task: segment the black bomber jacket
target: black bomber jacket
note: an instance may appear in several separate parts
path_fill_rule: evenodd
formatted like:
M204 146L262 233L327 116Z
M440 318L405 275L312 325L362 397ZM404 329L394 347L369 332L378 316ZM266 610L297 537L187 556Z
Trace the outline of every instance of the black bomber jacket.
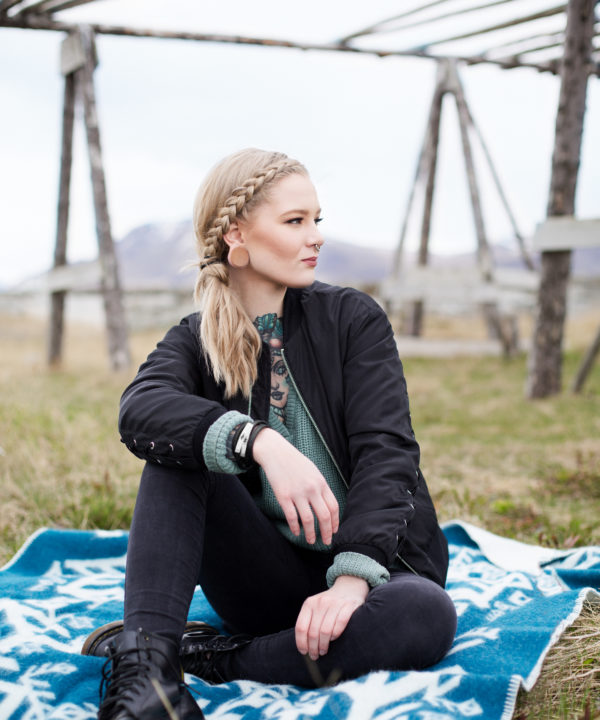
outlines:
M412 429L406 384L392 329L384 312L369 296L350 288L340 288L316 282L307 288L286 290L283 315L284 355L302 400L348 487L346 507L333 543L333 553L352 551L369 556L387 568L398 567L427 577L444 586L448 562L447 546L419 465L419 447ZM148 461L192 470L204 466L202 447L206 431L215 420L230 409L248 413L248 399L241 395L225 400L223 384L217 384L210 373L199 342L199 315L191 314L170 330L143 364L121 398L119 425L122 440L135 455ZM250 416L267 421L270 399L270 354L267 345L259 357L258 378L252 390ZM258 473L251 471L239 476L252 492L258 481Z

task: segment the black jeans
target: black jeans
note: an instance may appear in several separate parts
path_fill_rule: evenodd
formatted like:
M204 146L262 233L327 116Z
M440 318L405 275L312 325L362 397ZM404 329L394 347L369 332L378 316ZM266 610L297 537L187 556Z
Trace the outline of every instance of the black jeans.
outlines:
M129 539L125 589L125 629L141 628L180 640L195 587L199 583L214 609L232 631L256 636L250 644L223 656L218 669L227 680L248 679L271 683L289 683L311 688L316 683L304 657L295 648L294 625L305 598L326 590L325 573L332 561L331 554L297 548L283 537L259 508L236 476L168 468L148 463L143 472ZM364 605L356 610L341 637L331 643L328 653L316 662L324 680L334 671L345 680L379 669L422 669L439 661L449 649L456 629L456 613L451 599L437 583L410 573L394 572L389 583L371 589Z

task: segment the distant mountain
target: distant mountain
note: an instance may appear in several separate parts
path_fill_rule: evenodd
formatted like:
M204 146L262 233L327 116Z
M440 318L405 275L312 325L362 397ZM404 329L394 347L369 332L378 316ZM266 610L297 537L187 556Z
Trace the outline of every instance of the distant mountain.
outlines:
M189 287L194 281L196 269L188 266L196 261L195 240L190 220L181 223L143 225L131 231L117 245L124 285L131 288L137 288L154 286ZM394 254L392 250L352 244L327 237L317 268L317 278L323 281L340 284L366 284L379 282L390 273ZM575 277L600 277L600 247L575 250L573 254L572 272ZM523 268L524 264L516 245L496 244L492 249L495 266L505 268ZM431 264L462 267L476 264L475 252L450 255L431 255ZM406 258L407 265L414 263L414 255ZM534 263L539 266L539 258L534 257Z
M194 236L191 221L171 224L149 224L134 229L116 244L123 284L127 288L159 287L190 287L194 282L196 267L188 267L197 260ZM319 260L317 276L321 281L344 284L377 282L389 272L392 255L392 251L355 245L327 238Z
M174 223L148 224L135 228L116 244L122 282L125 289L133 290L148 289L192 289L195 280L197 256L191 220ZM392 272L393 250L352 244L328 238L320 256L316 275L317 279L335 284L361 286L380 282ZM55 282L54 287L60 287L61 278L69 278L64 286L83 290L98 287L100 279L99 261L77 263L50 274L46 273L23 281L15 290L25 292L46 292L51 289L50 283ZM600 247L576 250L573 254L572 275L583 278L600 278ZM515 245L496 244L492 249L495 267L504 268L524 268L524 263ZM476 265L476 252L449 255L431 255L431 265L462 268ZM414 254L403 259L404 268L414 264ZM534 258L535 265L539 265L539 258Z

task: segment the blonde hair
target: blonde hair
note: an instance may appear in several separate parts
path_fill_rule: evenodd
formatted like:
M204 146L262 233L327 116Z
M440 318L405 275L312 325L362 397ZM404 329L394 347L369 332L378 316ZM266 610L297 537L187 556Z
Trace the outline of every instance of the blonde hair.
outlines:
M199 258L199 269L194 295L201 309L200 337L202 348L216 382L225 382L225 397L230 397L241 391L248 398L257 376L257 362L261 349L261 338L240 301L229 285L228 246L223 238L236 218L247 219L252 210L269 198L269 190L283 177L296 173L308 174L302 164L281 153L250 148L235 153L225 158L211 170L199 190L194 203L193 222Z

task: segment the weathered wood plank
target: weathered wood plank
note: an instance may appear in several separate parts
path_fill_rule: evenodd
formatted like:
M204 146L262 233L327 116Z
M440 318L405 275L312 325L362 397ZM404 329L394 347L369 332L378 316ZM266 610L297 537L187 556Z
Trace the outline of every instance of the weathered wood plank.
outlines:
M53 13L68 9L93 2L98 2L98 0L43 0L42 5L38 10L38 12L47 13Z
M85 65L77 71L78 82L83 101L85 122L88 145L100 262L102 267L102 283L110 361L113 370L127 369L131 363L127 328L121 290L117 260L111 231L101 147L93 78L95 63L94 35L90 28L83 25L80 30L86 57Z
M6 14L9 9L23 1L21 0L0 0L0 16Z
M54 257L54 268L65 267L67 260L67 237L69 213L70 184L71 180L74 113L76 89L76 82L73 74L65 77L63 108L62 139L57 218L57 224ZM50 316L47 359L49 365L59 365L62 359L64 320L65 292L61 287L52 291L50 301Z
M571 390L576 393L581 391L586 380L600 351L600 326L592 343L588 349L572 383Z
M474 37L519 25L528 22L552 16L564 12L567 5L563 3L560 5L523 16L505 21L489 26L481 27L474 30L449 37L443 37L424 44L419 47L430 48L436 45L444 44Z
M351 34L343 38L340 42L348 42L349 40L374 34L380 35L386 33L391 33L405 30L424 25L429 25L449 18L467 14L495 6L515 1L513 0L492 0L486 4L464 7L455 9L436 15L428 14L423 18L412 20L406 23L392 24L396 20L410 16L421 12L437 4L435 3L418 6L403 14L378 23L377 24Z
M456 102L459 120L459 124L469 190L476 232L478 264L485 277L491 278L492 272L492 258L485 230L478 186L469 135L470 125L470 116L463 88L456 68L456 64L452 63L449 67L449 79Z
M403 271L399 278L387 280L382 286L382 293L386 298L396 302L403 302L421 300L439 305L445 302L473 307L480 303L491 302L499 302L507 307L511 305L533 307L539 282L538 274L523 270L496 270L493 282L486 281L477 268L414 266Z
M577 248L600 247L600 219L577 219L571 216L558 216L548 218L537 227L531 241L534 250L541 251L571 250Z
M533 262L526 248L524 239L519 229L515 218L505 193L490 152L482 134L470 111L469 107L465 102L465 107L472 127L476 134L482 149L499 196L516 238L524 264L530 270L534 269Z
M417 263L421 266L426 266L428 261L431 220L439 144L441 114L443 98L447 90L448 62L440 62L438 66L436 84L429 115L424 156L423 172L425 177L425 186L424 201L418 257ZM405 318L405 334L416 336L422 335L424 311L423 298L414 301Z
M80 35L76 32L68 35L63 41L61 45L60 66L61 73L66 76L74 72L84 66L86 58Z
M229 44L239 44L332 52L343 52L370 55L381 57L419 57L439 60L447 58L471 65L483 63L495 65L509 69L516 67L528 67L543 72L557 73L556 62L532 62L521 60L515 64L498 61L483 54L464 55L458 54L450 57L433 53L421 48L401 49L386 49L362 48L336 43L298 43L283 39L176 31L171 31L113 25L101 23L90 24L93 33L119 36L176 39L201 42L209 42ZM42 30L72 32L78 28L76 24L56 20L41 14L24 14L16 17L0 16L0 26ZM585 71L591 74L600 75L600 68L590 62Z
M575 195L580 158L588 76L586 70L590 55L594 28L594 0L570 0L567 13L566 37L563 61L561 67L561 86L556 120L555 141L552 163L551 183L547 213L549 217L574 215ZM542 398L560 392L562 379L562 346L566 306L567 287L570 273L571 250L558 251L543 251L541 257L541 274L526 393L529 398Z

